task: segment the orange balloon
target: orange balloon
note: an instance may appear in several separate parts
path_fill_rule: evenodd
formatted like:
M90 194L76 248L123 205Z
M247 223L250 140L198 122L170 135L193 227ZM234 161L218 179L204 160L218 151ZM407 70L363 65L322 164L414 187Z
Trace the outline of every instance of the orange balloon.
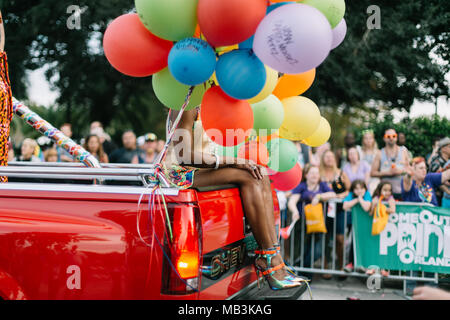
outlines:
M213 142L222 146L234 146L243 142L249 137L252 132L254 119L253 118L253 111L249 103L245 100L238 100L231 97L224 93L222 89L218 86L214 86L207 90L203 97L200 116L202 120L203 129Z
M197 24L195 32L193 36L193 37L198 38L202 37L201 36L201 33L200 26Z
M265 144L273 139L280 138L279 134L279 130L276 130L275 132L267 136L258 136L258 141L261 143Z
M276 87L273 93L276 96L281 100L289 97L301 95L309 89L313 83L315 78L316 70L312 69L308 71L300 74L285 74L280 78Z

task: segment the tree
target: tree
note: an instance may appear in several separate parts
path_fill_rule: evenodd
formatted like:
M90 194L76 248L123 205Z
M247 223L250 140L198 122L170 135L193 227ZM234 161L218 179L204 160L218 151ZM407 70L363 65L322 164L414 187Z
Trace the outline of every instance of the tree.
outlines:
M79 29L69 27L74 14L67 9L73 5L73 1L68 0L22 1L8 1L1 1L7 35L6 49L9 58L11 79L14 97L26 100L26 71L47 66L46 76L52 86L61 93L57 101L57 111L66 114L61 120L72 123L75 135L79 137L86 133L90 122L97 119L110 128L109 132L117 138L126 129L133 129L138 135L151 131L161 135L165 133L164 121L167 111L156 98L152 89L151 78L132 78L121 74L111 67L102 51L102 38L108 24L115 18L132 10L135 2L126 0L90 1L77 1L77 7L86 9L79 17ZM59 126L61 122L53 124Z
M448 27L450 23L450 2L445 0L390 1L382 0L375 2L368 0L346 1L347 10L345 17L348 27L347 36L341 46L331 52L326 61L318 68L315 84L305 95L314 100L318 105L333 107L341 106L344 113L350 113L352 108L367 108L367 112L375 112L379 109L397 109L409 111L415 99L419 101L434 101L440 96L450 97L450 87L444 76L450 72L449 53L450 33ZM380 29L369 29L366 22L370 16L367 12L367 8L374 4L378 5L380 12Z

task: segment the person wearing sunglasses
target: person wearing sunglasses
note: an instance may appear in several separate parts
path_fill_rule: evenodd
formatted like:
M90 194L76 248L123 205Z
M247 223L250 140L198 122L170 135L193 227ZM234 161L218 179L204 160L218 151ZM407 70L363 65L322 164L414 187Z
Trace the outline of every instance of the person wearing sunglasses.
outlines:
M405 167L409 161L409 156L406 148L402 147L397 144L398 136L394 129L387 129L383 138L385 143L385 147L378 151L372 164L371 171L371 177L379 178L390 182L393 188L393 194L395 199L400 200L401 198L401 184L402 176L405 172Z

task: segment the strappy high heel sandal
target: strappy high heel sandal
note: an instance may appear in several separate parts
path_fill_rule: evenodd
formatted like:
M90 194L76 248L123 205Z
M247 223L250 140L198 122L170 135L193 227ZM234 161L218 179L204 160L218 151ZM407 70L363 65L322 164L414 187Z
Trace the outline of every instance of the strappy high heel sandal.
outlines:
M267 249L263 250L255 250L255 254L258 254L254 264L257 275L257 282L258 288L261 288L260 284L260 280L263 276L267 282L272 290L278 290L292 288L296 287L301 285L301 282L292 280L291 276L287 276L280 280L274 277L275 271L279 270L285 267L284 261L277 266L271 267L272 258L278 255L277 248L272 248ZM257 264L258 259L262 259L263 257L266 261L267 268L264 268Z
M305 277L299 276L288 266L285 265L285 268L288 273L286 276L289 280L297 282L308 282L309 280L309 279ZM281 247L279 244L275 244L274 247L276 250L277 254L281 254Z

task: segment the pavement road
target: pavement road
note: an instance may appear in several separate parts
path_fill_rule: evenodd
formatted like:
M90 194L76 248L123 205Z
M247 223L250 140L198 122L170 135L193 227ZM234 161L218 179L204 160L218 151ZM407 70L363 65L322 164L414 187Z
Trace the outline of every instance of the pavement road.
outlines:
M374 291L369 290L366 283L367 279L366 278L352 277L348 277L344 280L340 280L334 276L329 280L322 279L321 275L315 275L311 283L310 283L312 295L314 300L346 300L350 298L362 300L409 300L409 298L403 295L403 282L390 280L382 282L380 290ZM301 297L302 300L310 300L310 296L307 290Z

